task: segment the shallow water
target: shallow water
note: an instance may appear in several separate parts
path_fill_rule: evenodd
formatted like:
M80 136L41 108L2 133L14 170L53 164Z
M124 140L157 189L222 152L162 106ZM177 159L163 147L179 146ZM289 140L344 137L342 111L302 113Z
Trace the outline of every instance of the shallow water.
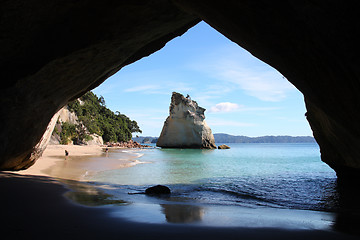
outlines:
M196 202L227 205L234 205L248 207L278 207L313 210L331 210L335 207L329 199L336 199L336 194L334 190L336 183L336 175L329 167L320 160L319 147L315 144L231 144L231 149L227 150L172 149L153 149L141 150L142 156L137 160L148 163L129 168L104 171L93 176L88 180L118 185L129 186L129 191L141 191L148 186L159 184L170 185L176 198L188 198Z
M96 191L73 191L67 196L74 200L89 205L113 205L113 216L137 222L172 224L188 224L204 226L227 227L272 227L298 229L314 229L329 230L336 226L339 197L336 188L336 175L329 167L320 160L319 147L315 143L298 144L228 144L232 148L228 150L172 149L158 149L126 150L125 154L136 158L139 164L129 168L105 170L84 177L91 182L88 186L96 188ZM171 187L172 195L165 197L150 197L143 194L127 194L131 193L142 193L148 187L157 184L163 184ZM118 159L123 159L125 150L111 150L105 158Z

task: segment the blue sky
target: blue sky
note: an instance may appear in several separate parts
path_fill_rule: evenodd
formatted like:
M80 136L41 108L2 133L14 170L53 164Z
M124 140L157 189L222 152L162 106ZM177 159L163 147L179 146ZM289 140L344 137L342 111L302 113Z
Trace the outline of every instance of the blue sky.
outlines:
M259 136L272 135L312 136L312 133L304 115L306 111L304 106L303 95L276 70L253 56L248 52L229 40L205 23L201 22L183 35L172 40L161 50L130 65L125 67L108 79L101 85L92 91L99 96L102 95L105 99L107 107L114 111L118 111L137 121L143 133L136 135L149 136L159 136L164 122L167 116L172 92L177 91L184 95L188 94L202 107L207 109L205 113L207 123L211 128L213 133L226 133L234 135Z

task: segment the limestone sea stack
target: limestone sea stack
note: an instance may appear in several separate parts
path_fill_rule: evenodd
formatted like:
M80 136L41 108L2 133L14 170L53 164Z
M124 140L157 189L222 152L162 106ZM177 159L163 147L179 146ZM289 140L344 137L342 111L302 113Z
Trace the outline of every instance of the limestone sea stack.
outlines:
M176 92L172 92L171 102L169 110L169 115L164 123L162 131L156 145L159 147L168 148L200 148L211 149L216 148L214 137L210 128L206 123L204 113L206 109L198 106L197 102L192 100L189 96L185 97L181 94Z

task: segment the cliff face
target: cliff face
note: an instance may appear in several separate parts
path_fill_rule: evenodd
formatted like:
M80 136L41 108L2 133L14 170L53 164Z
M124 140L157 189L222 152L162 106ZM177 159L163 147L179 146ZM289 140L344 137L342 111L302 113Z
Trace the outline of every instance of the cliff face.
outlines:
M56 145L64 143L64 139L61 139L62 126L65 122L74 126L77 132L78 132L82 131L84 135L85 134L89 136L89 138L83 138L82 137L81 142L75 142L76 144L91 145L103 145L103 138L97 134L93 133L91 134L84 124L80 121L79 123L78 117L75 112L73 112L69 110L67 105L61 109L58 113L58 116L55 127L57 131L53 131L49 142L47 142L51 145ZM73 142L70 138L67 144L74 144L74 140ZM51 129L51 126L47 127ZM80 101L79 99L76 101Z
M214 137L209 126L205 122L204 108L198 106L196 101L191 100L189 96L185 98L181 93L172 92L171 102L169 110L169 115L165 122L160 136L156 144L158 147L171 148L216 148Z
M123 67L162 48L167 42L183 33L201 20L197 17L181 10L170 1L159 0L151 1L94 1L90 0L78 1L68 1L58 0L54 1L38 0L16 0L0 2L0 31L2 35L0 39L0 74L2 93L0 108L0 140L0 170L18 170L25 169L34 161L31 156L36 152L38 157L41 151L37 146L54 114L70 101L79 97L100 84Z

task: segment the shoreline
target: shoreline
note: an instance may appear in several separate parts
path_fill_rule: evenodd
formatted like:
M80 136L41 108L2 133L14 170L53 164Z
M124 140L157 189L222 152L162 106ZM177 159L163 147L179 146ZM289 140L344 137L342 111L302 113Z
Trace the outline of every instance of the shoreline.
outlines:
M115 217L111 214L115 206L107 205L91 206L74 201L66 194L77 192L73 185L82 184L81 180L70 176L66 178L59 178L52 176L54 172L48 172L49 169L53 169L60 164L82 161L81 158L85 158L88 165L91 157L95 160L104 156L103 147L95 146L50 145L48 151L30 169L19 172L0 172L0 186L5 192L5 197L1 201L6 208L2 214L7 221L4 226L5 232L12 236L12 239L65 239L84 239L169 239L219 239L223 238L230 239L274 239L278 240L291 238L300 239L357 239L357 236L353 236L339 232L309 229L305 230L298 229L268 228L234 227L229 226L221 227L199 226L188 224L157 223L132 221L124 217ZM124 153L124 159L109 159L109 165L105 167L105 170L110 168L127 167L119 163L123 161L130 163L138 157ZM90 191L95 197L99 195L94 192L94 187L85 189L80 185L80 198L84 199L82 192ZM69 150L70 161L65 159L65 149ZM144 217L143 213L136 217ZM75 175L79 173L75 171Z
M69 151L69 156L79 157L98 156L102 155L103 149L100 145L89 145L85 146L75 145L48 145L40 158L36 161L34 165L27 169L16 172L17 171L9 171L7 172L23 175L32 175L53 177L46 170L54 166L58 162L65 159L65 150Z
M0 202L6 207L2 210L2 216L6 221L1 225L5 236L11 236L11 239L109 239L116 239L170 239L174 240L193 239L205 239L209 240L216 239L252 239L256 240L265 239L283 240L292 239L301 239L351 240L359 237L337 232L313 230L294 230L275 228L218 227L211 227L195 226L187 224L159 224L131 222L121 218L111 216L111 207L88 207L74 203L63 196L68 191L65 186L52 178L41 176L22 175L0 172L0 188L6 193Z
M138 156L124 151L124 157L117 159L107 157L105 150L107 148L111 151L116 149L127 150L130 148L116 147L109 147L97 145L87 145L83 146L77 145L48 145L43 154L35 163L35 164L26 170L16 171L6 171L6 172L24 175L44 176L68 180L85 181L84 176L96 174L97 172L122 168L131 167L143 162L137 160ZM68 151L68 156L65 156L65 151Z

